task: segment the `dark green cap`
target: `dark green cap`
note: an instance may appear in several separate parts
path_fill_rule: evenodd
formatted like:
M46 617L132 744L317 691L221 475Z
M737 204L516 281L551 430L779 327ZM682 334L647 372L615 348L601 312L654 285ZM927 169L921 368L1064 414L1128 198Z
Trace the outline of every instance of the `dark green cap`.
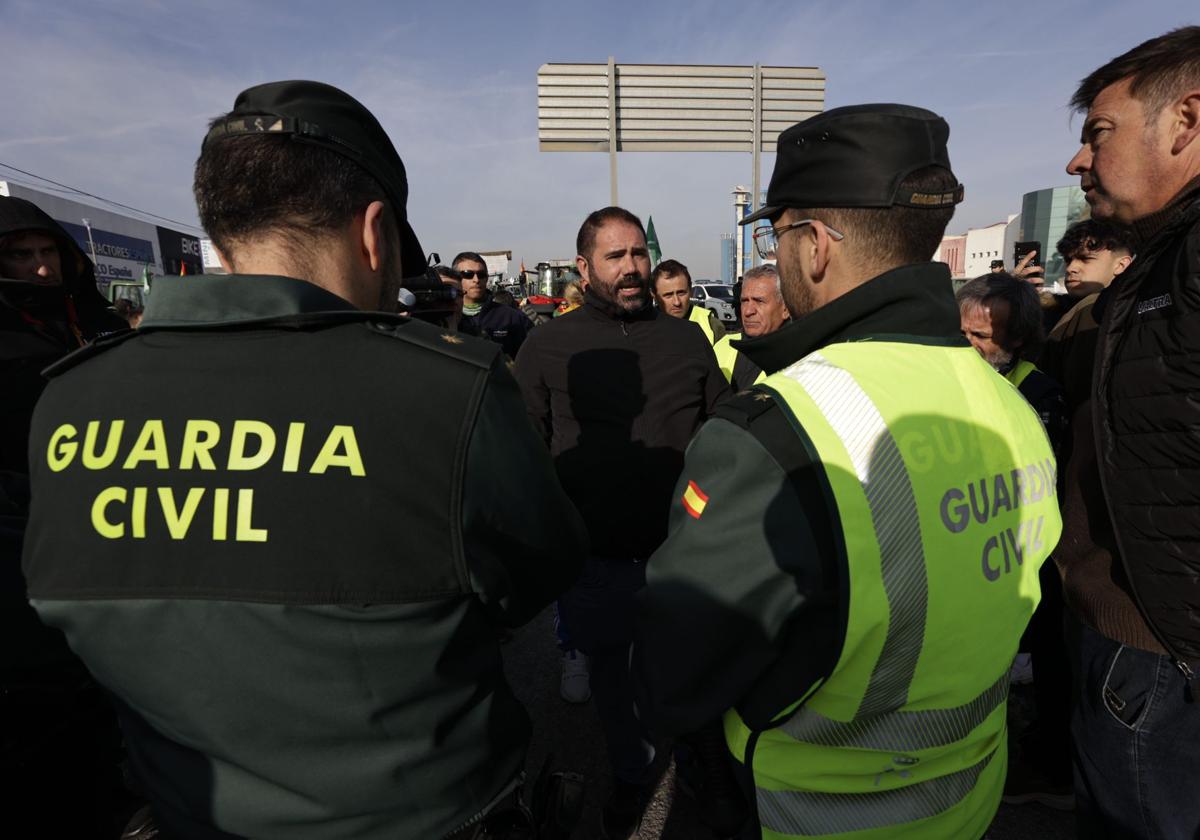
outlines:
M204 144L229 135L269 133L290 135L296 141L316 144L351 160L360 166L380 184L394 209L400 229L403 277L413 277L425 274L426 256L407 218L408 187L405 168L389 137L371 112L354 98L337 88L320 82L294 80L268 83L249 88L238 95L231 114L211 127Z
M952 174L947 148L949 126L939 115L921 108L894 104L868 104L831 109L785 130L778 138L776 161L764 207L741 222L745 224L764 218L772 218L788 208L883 208L895 206L935 209L955 205L963 200L963 187L960 183L950 190L932 193L900 189L901 182L914 171L935 165Z

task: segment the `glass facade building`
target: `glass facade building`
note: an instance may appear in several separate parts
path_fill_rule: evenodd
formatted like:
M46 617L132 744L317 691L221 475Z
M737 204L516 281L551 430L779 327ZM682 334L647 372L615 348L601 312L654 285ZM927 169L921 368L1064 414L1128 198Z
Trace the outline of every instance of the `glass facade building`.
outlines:
M736 281L736 240L734 234L722 234L720 243L721 249L721 283L732 284Z
M1027 193L1023 196L1020 221L1019 241L1034 241L1039 243L1039 258L1045 269L1046 284L1061 284L1065 273L1065 265L1061 256L1057 253L1056 246L1069 226L1089 216L1090 211L1081 188L1074 186L1049 188ZM1006 262L1012 259L1012 254L1005 254Z

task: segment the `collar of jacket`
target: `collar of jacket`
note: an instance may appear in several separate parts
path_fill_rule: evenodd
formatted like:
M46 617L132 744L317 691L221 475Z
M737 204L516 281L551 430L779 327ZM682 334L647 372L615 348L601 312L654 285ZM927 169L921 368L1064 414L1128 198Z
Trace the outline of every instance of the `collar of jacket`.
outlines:
M585 293L585 299L584 310L594 319L602 321L621 321L628 322L635 321L654 320L657 314L655 307L648 301L644 306L637 310L629 311L601 298L589 289Z
M481 302L479 310L474 316L468 316L471 317L480 317L498 305L493 302L490 294Z
M1162 210L1135 222L1131 230L1134 234L1136 249L1134 265L1147 262L1146 257L1153 253L1159 244L1171 240L1176 233L1194 224L1200 217L1200 177L1198 177L1174 200Z
M769 374L782 369L824 346L841 342L867 340L872 338L969 346L961 334L960 315L952 290L949 267L942 263L930 262L899 267L877 276L802 318L796 318L772 334L731 343Z
M343 299L309 282L283 276L265 275L196 275L180 277L161 277L156 280L148 301L142 325L146 327L199 326L258 320L304 313L338 311L357 311L356 307Z
M1200 175L1197 175L1183 187L1177 195L1161 209L1133 222L1130 228L1134 238L1136 248L1139 252L1164 229L1170 226L1183 214L1187 212L1192 199L1200 198Z

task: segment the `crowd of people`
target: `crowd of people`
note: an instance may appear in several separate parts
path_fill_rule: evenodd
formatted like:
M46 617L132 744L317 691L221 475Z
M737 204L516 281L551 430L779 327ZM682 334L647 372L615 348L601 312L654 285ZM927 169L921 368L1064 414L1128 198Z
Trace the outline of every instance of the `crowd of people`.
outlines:
M595 704L609 758L601 836L636 836L665 749L713 837L982 838L1002 800L1075 810L1080 837L1200 837L1200 805L1185 794L1200 765L1192 746L1200 732L1200 506L1197 502L1200 331L1190 309L1200 301L1200 26L1148 40L1086 76L1070 104L1085 115L1079 150L1070 161L1091 211L1056 243L1066 266L1066 300L1047 298L1031 259L953 287L947 265L930 261L964 192L948 155L949 125L934 112L900 104L833 108L781 133L765 206L748 218L761 259L738 283L740 335L693 301L689 269L673 258L652 265L642 220L620 206L587 213L575 241L579 279L558 316L536 325L503 290L489 289L485 258L468 250L432 271L453 310L423 319L411 279L431 276L409 215L406 166L373 115L345 92L313 81L251 87L208 127L194 173L199 216L228 274L159 279L135 329L106 306L87 256L58 223L28 201L0 196L1 504L5 638L0 790L49 837L566 838L572 829L566 776L523 777L531 720L504 677L501 648L514 629L553 609L564 701ZM1037 720L1010 733L1006 698L1020 652L1031 659Z

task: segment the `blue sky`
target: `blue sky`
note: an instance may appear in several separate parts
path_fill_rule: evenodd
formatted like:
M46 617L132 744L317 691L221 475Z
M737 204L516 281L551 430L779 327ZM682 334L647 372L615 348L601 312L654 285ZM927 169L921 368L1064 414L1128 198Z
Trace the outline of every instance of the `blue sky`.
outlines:
M1200 21L1194 2L1021 2L974 4L928 0L880 2L602 2L282 2L214 0L205 3L0 0L6 108L0 127L0 160L126 204L195 224L190 175L207 119L229 109L241 88L280 78L311 78L335 84L356 96L376 113L406 162L410 181L409 215L425 249L448 257L461 249L512 249L514 261L573 256L575 232L587 212L608 203L608 159L604 154L540 153L536 133L536 70L548 61L663 63L817 65L828 75L827 107L875 101L903 102L933 109L949 120L951 161L968 190L950 232L991 223L1017 211L1024 191L1073 182L1062 169L1076 147L1079 123L1064 106L1079 79L1108 59L1167 29ZM619 161L621 202L644 218L652 214L665 253L690 265L694 276L719 276L719 235L731 228L731 189L751 181L750 154L623 153ZM764 154L762 184L768 181L775 156Z

